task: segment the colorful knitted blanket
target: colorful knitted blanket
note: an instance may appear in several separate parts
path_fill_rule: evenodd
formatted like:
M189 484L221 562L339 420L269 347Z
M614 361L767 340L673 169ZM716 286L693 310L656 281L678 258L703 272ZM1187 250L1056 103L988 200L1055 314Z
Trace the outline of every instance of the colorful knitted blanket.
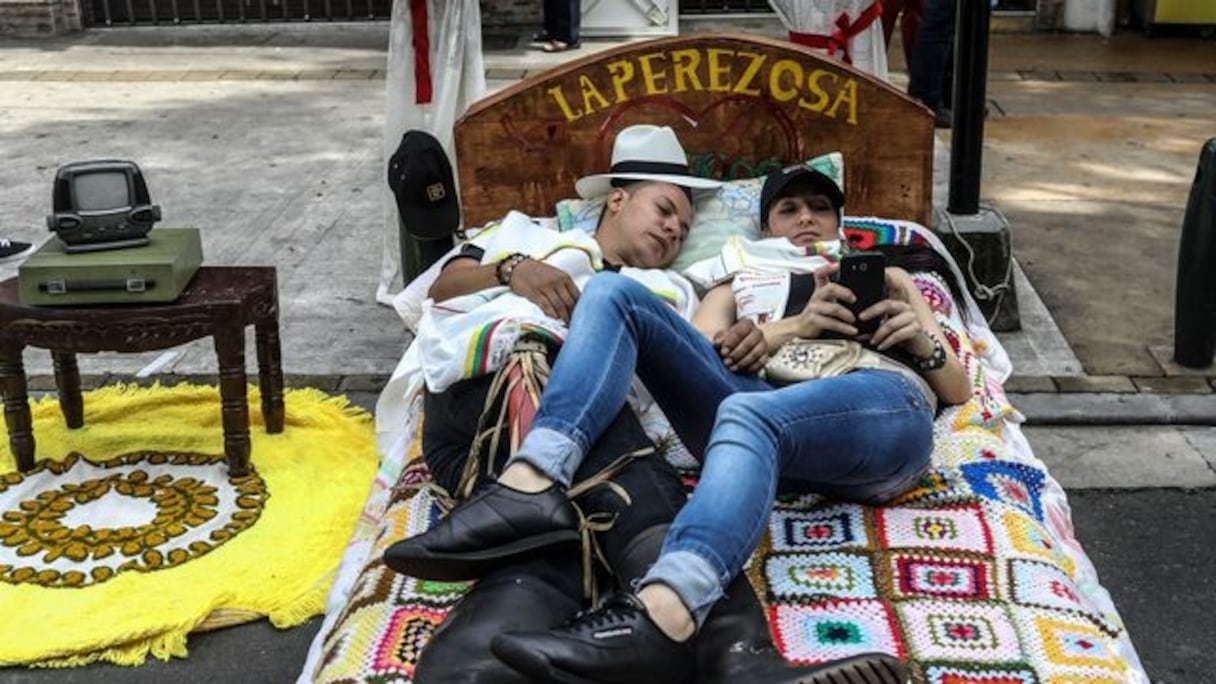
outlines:
M781 498L771 517L768 532L745 572L767 604L774 639L788 660L811 663L877 650L905 659L916 683L1011 684L1082 682L1149 682L1115 608L1074 534L1064 491L1035 456L1018 428L1022 418L1008 402L1001 385L1009 373L1009 361L972 300L956 303L940 277L917 274L917 281L971 377L972 400L943 411L936 420L933 467L914 490L881 508L844 504L813 495ZM440 513L425 484L428 476L420 457L421 409L418 401L406 428L413 437L400 452L388 455L330 598L329 613L300 678L301 682L409 682L422 647L467 586L400 577L382 565L381 554L392 541L424 531ZM846 237L853 246L924 243L944 253L940 240L919 225L878 219L846 219ZM695 460L670 439L666 455L681 468L695 468ZM664 424L661 416L645 415L648 430Z

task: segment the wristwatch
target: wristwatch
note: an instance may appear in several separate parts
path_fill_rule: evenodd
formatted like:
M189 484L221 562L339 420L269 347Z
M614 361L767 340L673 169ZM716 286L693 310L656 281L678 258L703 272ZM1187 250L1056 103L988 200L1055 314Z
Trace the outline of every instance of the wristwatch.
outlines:
M947 361L946 351L938 338L927 331L922 331L922 334L926 336L933 344L933 351L926 357L921 357L913 356L914 362L918 371L924 373L937 370L945 366Z

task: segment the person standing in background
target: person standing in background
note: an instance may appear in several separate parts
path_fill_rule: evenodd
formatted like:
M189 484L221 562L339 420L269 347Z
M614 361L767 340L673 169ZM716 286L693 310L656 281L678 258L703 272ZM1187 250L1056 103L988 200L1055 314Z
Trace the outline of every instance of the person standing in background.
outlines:
M924 11L924 0L882 0L882 21L885 44L888 54L891 40L898 22L901 35L902 47L905 58L906 68L910 68L912 60L912 52L922 15Z
M908 67L909 77L908 94L922 103L934 112L935 127L950 128L953 120L952 109L944 96L944 83L951 77L947 75L954 44L956 15L956 0L925 0L920 22L912 48L908 54Z
M562 52L580 47L581 4L580 0L543 0L543 30L533 36L533 44L546 53Z

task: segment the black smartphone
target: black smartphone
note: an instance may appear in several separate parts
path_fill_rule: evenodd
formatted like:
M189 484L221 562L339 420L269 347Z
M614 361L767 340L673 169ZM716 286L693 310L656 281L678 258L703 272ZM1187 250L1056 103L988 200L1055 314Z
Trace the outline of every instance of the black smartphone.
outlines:
M880 252L854 252L842 257L836 281L849 289L856 297L855 303L849 306L852 313L856 316L869 307L887 297L885 282L885 256ZM861 334L874 334L881 322L881 318L875 318L868 321L857 320L855 324Z

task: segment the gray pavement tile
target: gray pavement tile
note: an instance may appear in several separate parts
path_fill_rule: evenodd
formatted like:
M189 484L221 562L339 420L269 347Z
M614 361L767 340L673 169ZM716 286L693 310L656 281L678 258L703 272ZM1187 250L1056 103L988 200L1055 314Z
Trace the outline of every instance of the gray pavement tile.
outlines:
M78 71L73 73L70 80L76 82L95 82L115 80L119 75L117 72L109 71Z
M1141 81L1139 73L1125 72L1098 72L1097 75L1099 80L1103 82L1117 82L1126 83Z
M1202 377L1142 377L1132 378L1139 391L1166 394L1208 394L1213 391L1206 378Z
M1172 72L1167 75L1174 83L1185 84L1204 83L1208 82L1203 73L1176 73Z
M1003 386L1006 392L1011 394L1032 393L1055 393L1057 389L1052 377L1048 376L1020 375L1013 375L1004 382Z
M1059 391L1063 393L1133 393L1137 391L1136 385L1126 376L1104 376L1092 375L1090 376L1068 376L1057 378L1056 383Z
M301 388L310 387L319 389L329 392L333 392L338 390L341 377L336 375L314 374L293 374L289 373L284 376L284 386L288 388Z
M525 77L526 71L522 69L496 68L490 68L485 70L485 75L488 80L519 80Z
M1206 429L1195 429L1184 432L1184 435L1189 443L1204 457L1210 468L1216 471L1216 428L1208 428Z
M334 76L334 80L369 80L376 74L375 70L363 70L341 69L336 72Z
M321 70L319 69L310 69L297 72L297 76L298 80L332 80L337 73L336 69Z
M1042 70L1037 69L1033 70L1018 70L1023 80L1046 81L1057 81L1061 80L1058 72L1053 70Z
M1138 393L1130 394L1093 394L1034 393L1009 396L1011 402L1033 425L1187 425L1210 426L1216 425L1216 394L1182 394L1174 395Z
M230 70L224 72L219 76L218 80L225 81L250 81L259 80L262 76L262 72L246 70Z
M380 392L387 383L389 379L389 375L385 374L356 374L342 377L338 386L339 391L344 392Z
M1066 489L1170 487L1193 488L1216 486L1216 472L1186 437L1190 430L1173 427L1147 429L1142 426L1106 427L1028 427L1023 430L1036 456L1045 463L1052 474Z
M183 76L182 81L204 81L219 80L227 70L189 70Z
M181 80L186 71L175 70L129 71L125 70L117 73L115 80L120 80L136 82L169 81L174 81Z
M1095 72L1089 71L1066 71L1062 70L1056 73L1058 73L1061 80L1068 81L1099 81L1098 76Z
M1193 368L1181 365L1174 361L1174 346L1160 345L1150 345L1148 349L1150 353L1161 366L1167 376L1216 376L1216 363L1200 368Z

